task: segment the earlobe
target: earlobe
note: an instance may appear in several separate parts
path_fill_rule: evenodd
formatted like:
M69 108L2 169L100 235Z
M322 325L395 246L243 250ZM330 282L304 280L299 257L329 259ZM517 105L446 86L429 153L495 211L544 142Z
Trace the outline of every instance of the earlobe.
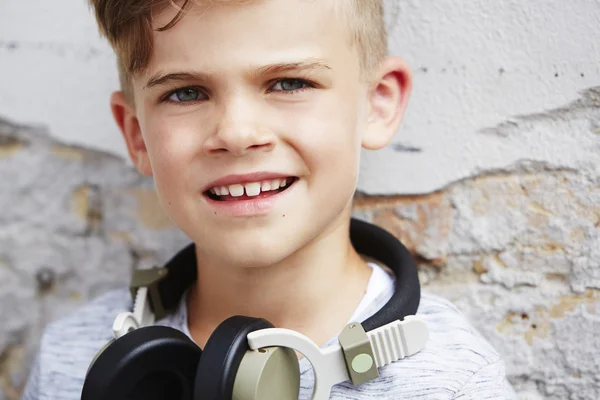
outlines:
M113 116L122 134L126 144L129 156L136 168L141 174L151 176L152 172L147 150L137 117L133 108L126 99L123 92L116 92L112 94L110 102Z
M380 149L389 144L400 125L406 109L412 88L412 74L407 64L398 57L388 57L381 65L379 70L375 76L368 99L369 103L368 124L362 143L363 147L370 150Z

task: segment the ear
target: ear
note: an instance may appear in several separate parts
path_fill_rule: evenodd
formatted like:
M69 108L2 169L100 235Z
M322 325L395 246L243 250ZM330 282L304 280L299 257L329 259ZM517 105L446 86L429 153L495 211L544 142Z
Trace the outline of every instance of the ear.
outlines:
M406 109L412 88L412 74L407 64L401 59L397 57L388 57L380 66L372 81L368 99L369 103L368 124L362 143L363 147L370 150L380 149L389 144L400 125Z
M112 94L110 102L113 116L125 140L130 158L138 171L143 175L152 176L152 171L147 150L137 117L133 108L126 99L123 92L116 92Z

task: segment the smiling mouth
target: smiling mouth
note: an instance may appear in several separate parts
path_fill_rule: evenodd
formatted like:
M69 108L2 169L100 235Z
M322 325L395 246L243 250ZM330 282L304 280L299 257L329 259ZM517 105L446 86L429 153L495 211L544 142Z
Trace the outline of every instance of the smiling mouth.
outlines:
M243 184L238 184L216 187L206 191L204 195L215 201L245 201L259 199L273 196L290 188L298 179L297 177L289 177L278 179L271 179L255 182L251 182Z

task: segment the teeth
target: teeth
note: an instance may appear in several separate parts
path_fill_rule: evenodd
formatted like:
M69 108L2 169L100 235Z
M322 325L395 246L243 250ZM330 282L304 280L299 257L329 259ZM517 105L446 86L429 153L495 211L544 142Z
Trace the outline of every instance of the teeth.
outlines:
M246 183L245 185L237 184L226 186L221 186L210 189L210 193L220 196L230 195L234 197L239 197L245 194L251 197L257 196L262 192L277 190L285 187L293 181L290 179L273 179L268 181Z
M230 195L234 197L239 197L243 195L244 193L244 186L243 186L239 184L234 184L236 185L230 185L229 188Z
M256 196L260 194L261 190L261 184L258 182L253 182L255 183L250 183L245 185L246 194L249 196Z

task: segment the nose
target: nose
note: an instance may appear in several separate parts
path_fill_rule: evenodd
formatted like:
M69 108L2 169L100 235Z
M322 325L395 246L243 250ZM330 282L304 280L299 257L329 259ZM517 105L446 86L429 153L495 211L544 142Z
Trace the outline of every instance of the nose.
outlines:
M275 145L275 135L261 123L261 116L259 110L246 104L236 103L224 106L220 113L217 112L218 123L216 125L213 134L208 137L204 144L204 152L209 155L214 155L228 153L238 156L241 156L253 151L269 151L273 149Z

